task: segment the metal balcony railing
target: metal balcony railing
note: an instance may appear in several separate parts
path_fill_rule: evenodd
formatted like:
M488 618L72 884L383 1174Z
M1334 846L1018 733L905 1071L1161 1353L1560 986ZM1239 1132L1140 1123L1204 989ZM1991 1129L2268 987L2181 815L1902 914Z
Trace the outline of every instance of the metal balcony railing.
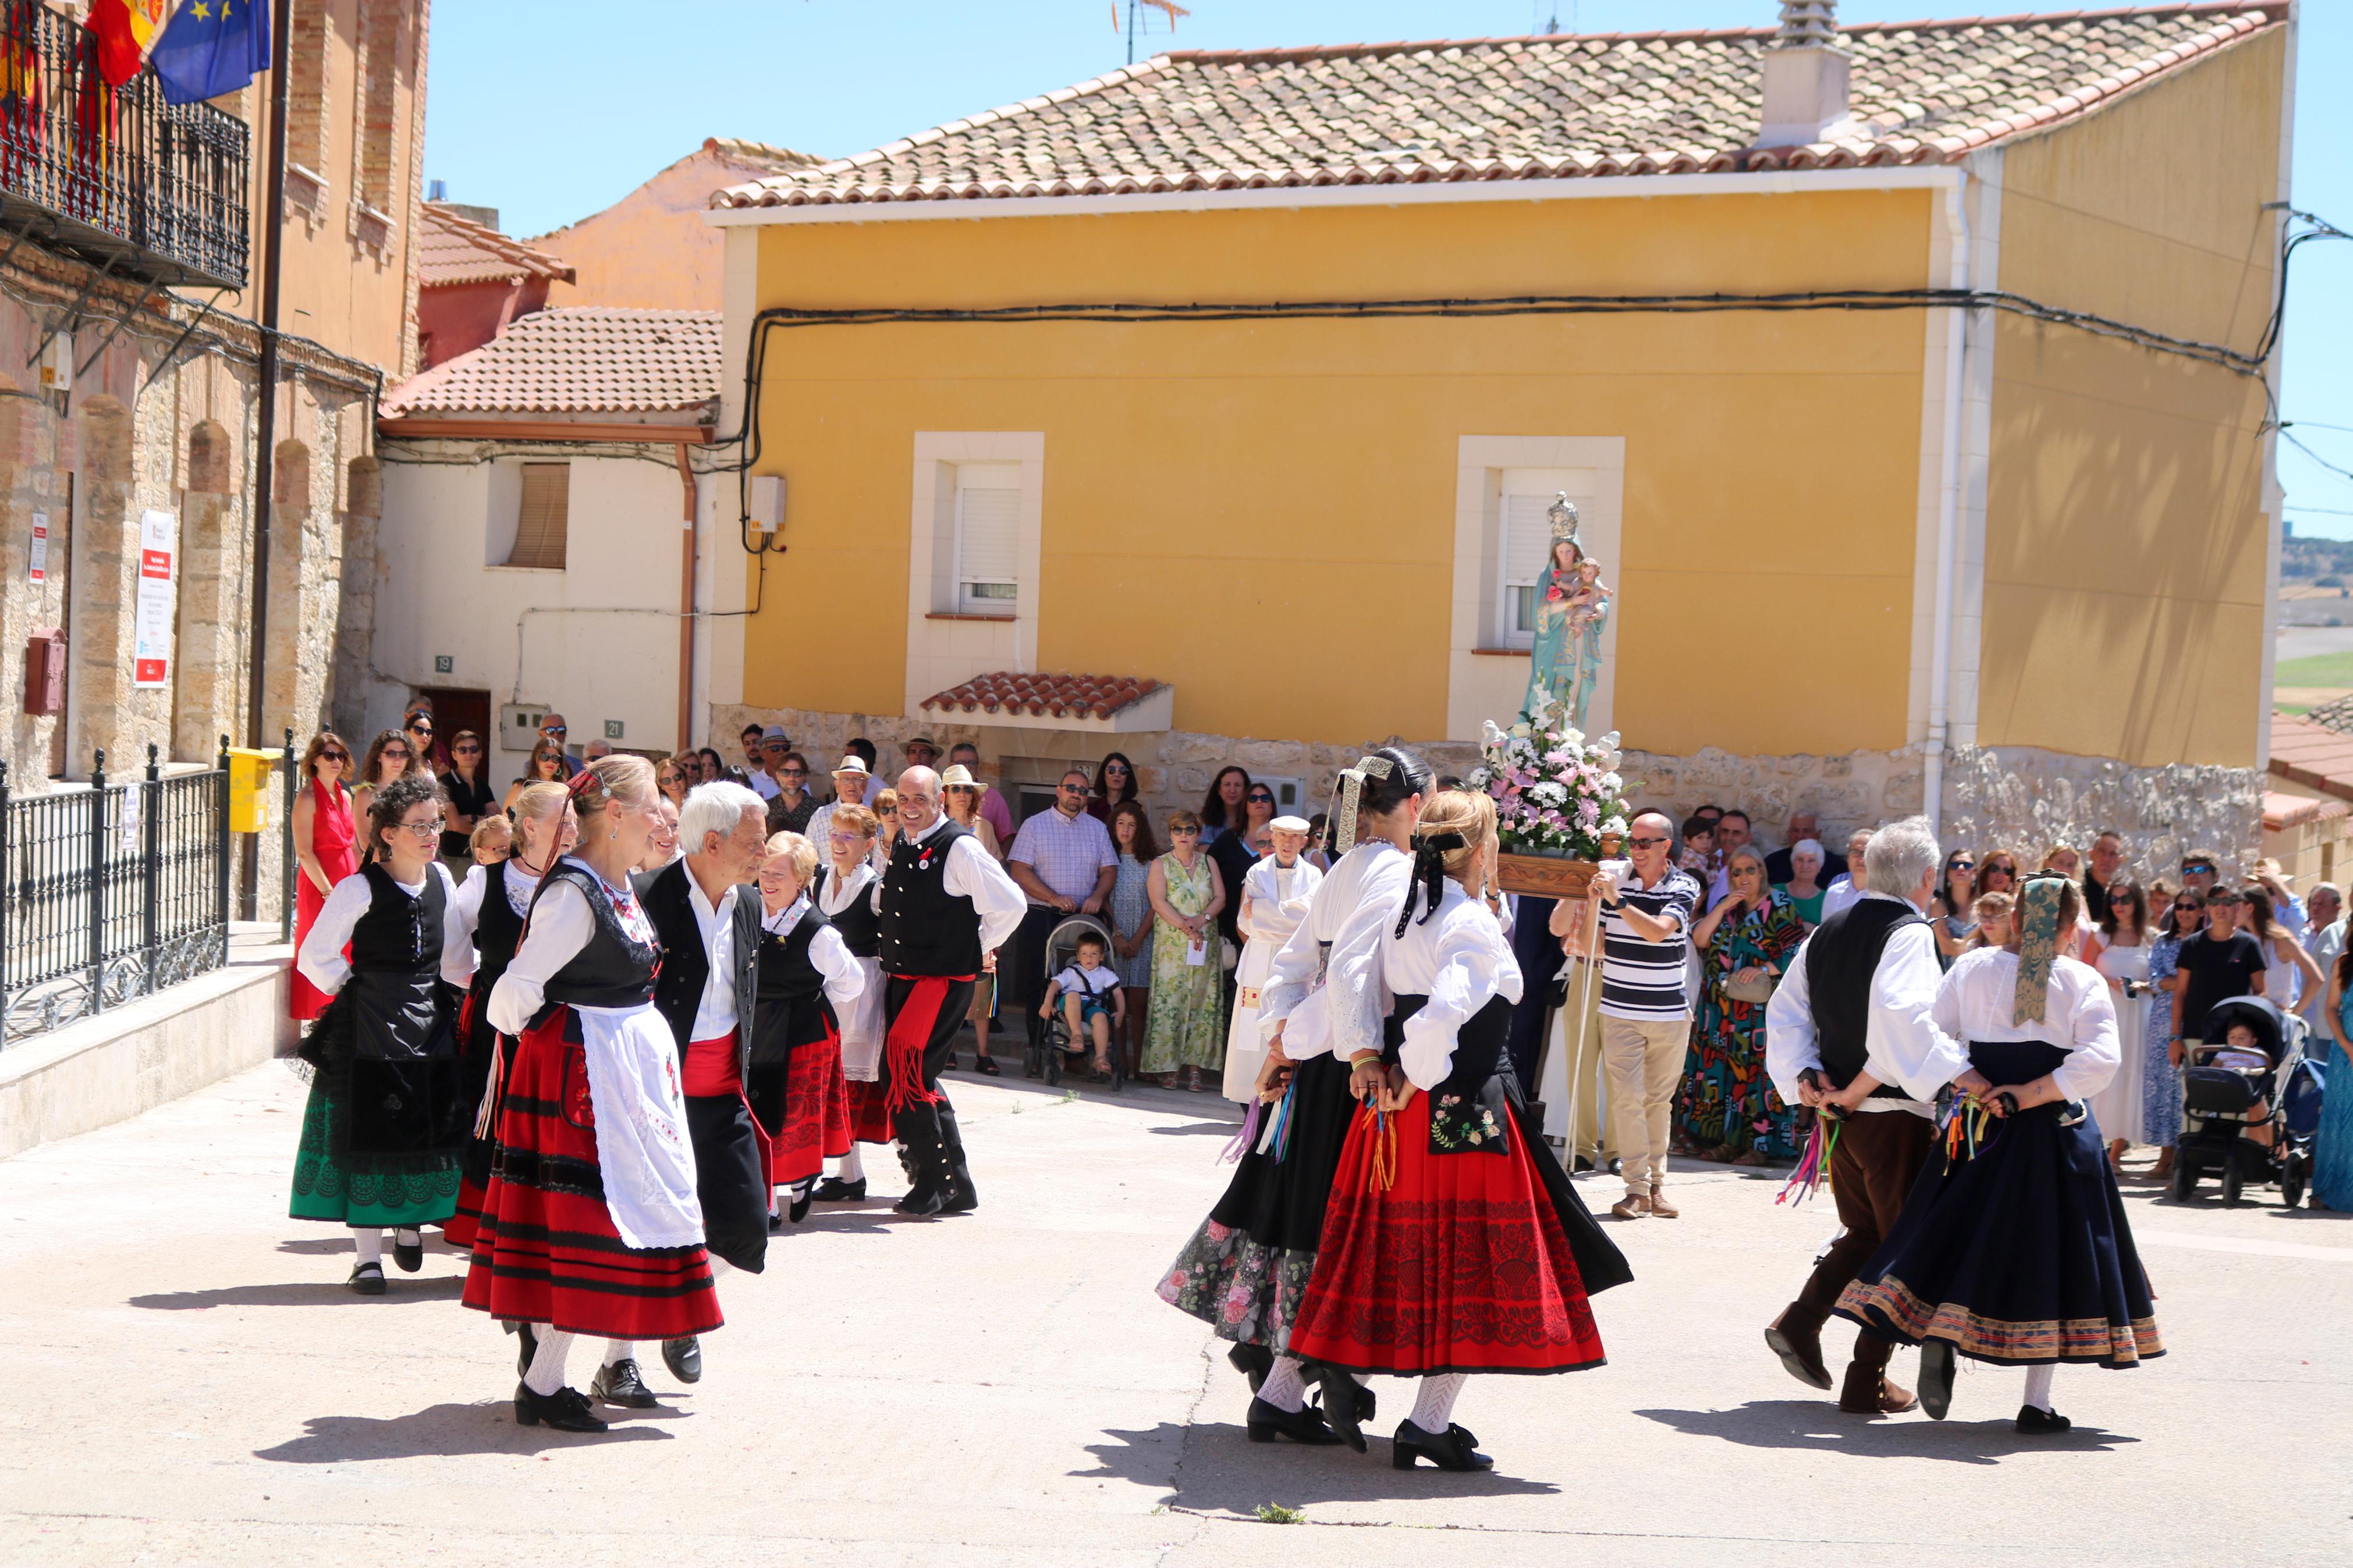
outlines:
M98 70L93 35L34 0L0 0L0 230L81 256L117 275L163 285L243 289L247 278L249 237L249 127L208 104L169 105L153 73L144 70L119 89L107 87Z

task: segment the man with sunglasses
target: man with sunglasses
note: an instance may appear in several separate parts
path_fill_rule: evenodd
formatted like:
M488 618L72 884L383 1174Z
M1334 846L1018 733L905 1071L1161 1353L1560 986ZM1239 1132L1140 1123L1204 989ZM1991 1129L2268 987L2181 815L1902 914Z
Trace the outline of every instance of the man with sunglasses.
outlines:
M1043 1023L1035 1013L1046 987L1045 959L1048 939L1060 921L1075 912L1100 917L1117 876L1118 858L1105 826L1085 811L1091 782L1083 770L1072 768L1060 778L1052 810L1035 813L1021 825L1008 857L1007 870L1029 901L1010 949L1011 974L999 976L1005 1004L1018 1006L1028 1022L1030 1050L1029 1076L1039 1076L1038 1048Z
M538 732L541 741L552 744L561 761L563 779L568 781L578 773L581 764L565 750L568 727L565 715L552 711L543 715Z
M1600 1013L1602 1060L1613 1139L1620 1152L1627 1195L1609 1211L1616 1218L1676 1217L1680 1212L1663 1194L1672 1100L1681 1079L1693 1018L1684 976L1690 926L1702 891L1694 879L1669 864L1674 829L1667 817L1652 811L1638 816L1630 826L1629 860L1607 863L1595 876L1591 890L1600 907L1603 954Z

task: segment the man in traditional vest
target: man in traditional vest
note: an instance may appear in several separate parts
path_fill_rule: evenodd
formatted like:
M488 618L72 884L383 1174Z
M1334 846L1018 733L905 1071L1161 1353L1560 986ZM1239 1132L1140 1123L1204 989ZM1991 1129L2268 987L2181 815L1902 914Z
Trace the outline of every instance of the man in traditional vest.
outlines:
M940 776L927 766L906 769L897 784L900 828L878 896L881 965L885 977L882 1088L913 1184L897 1209L919 1216L971 1211L977 1200L953 1108L940 1090L939 1079L955 1035L967 1015L976 976L995 967L994 953L1021 923L1028 899L998 863L965 828L942 816Z
M1785 1103L1807 1105L1833 1119L1839 1134L1829 1169L1842 1234L1820 1259L1799 1295L1766 1331L1766 1342L1794 1377L1821 1390L1831 1386L1820 1336L1839 1296L1892 1230L1932 1144L1935 1095L1947 1083L1971 1075L1965 1047L1937 1029L1930 1015L1942 976L1930 925L1923 918L1936 886L1942 857L1927 819L1915 816L1883 827L1871 837L1866 852L1864 890L1803 942L1767 1009L1767 1068ZM1892 1343L1860 1332L1838 1399L1841 1411L1867 1415L1902 1413L1916 1405L1916 1396L1885 1378Z

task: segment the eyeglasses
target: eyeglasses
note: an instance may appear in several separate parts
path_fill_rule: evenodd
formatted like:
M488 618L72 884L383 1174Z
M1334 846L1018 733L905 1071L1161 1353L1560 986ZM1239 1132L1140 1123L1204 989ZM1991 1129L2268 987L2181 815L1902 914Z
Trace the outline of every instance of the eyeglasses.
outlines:
M1671 840L1665 837L1635 837L1629 840L1632 847L1644 848L1669 844Z
M1248 797L1248 803L1258 805L1274 805L1274 799L1271 795L1254 794Z
M1107 775L1125 775L1131 771L1126 764L1113 762L1106 764L1104 770Z
M807 776L806 769L787 767L780 771L780 775L788 778L802 778Z
M327 750L319 753L317 761L323 762L347 763L350 759L349 752L338 750Z
M1082 795L1085 794L1085 786L1065 783L1057 785L1058 793ZM968 788L973 786L955 786L960 788Z
M2172 907L2175 914L2189 914L2200 912L2203 910L2204 905L2191 901L2177 901Z
M406 759L411 754L406 746L397 746L386 745L378 755L382 757Z
M1171 837L1198 837L1199 829L1193 827L1175 827L1170 830Z
M884 816L895 816L897 813L897 807L893 805L877 807L878 815Z
M453 754L461 755L480 754L481 749L479 745L460 743L453 747Z
M446 824L445 819L438 817L428 822L412 823L406 822L396 825L399 830L412 835L420 839L437 838L444 830Z

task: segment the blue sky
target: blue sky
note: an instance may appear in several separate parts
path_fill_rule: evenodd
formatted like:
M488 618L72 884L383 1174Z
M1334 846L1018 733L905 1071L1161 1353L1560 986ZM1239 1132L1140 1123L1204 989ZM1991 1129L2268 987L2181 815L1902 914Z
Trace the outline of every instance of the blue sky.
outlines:
M580 0L561 8L470 0L433 8L426 175L446 181L451 199L498 207L509 233L537 234L600 209L712 135L736 136L835 156L863 150L946 121L1071 84L1124 64L1126 45L1112 26L1125 0L984 0L980 3L885 5L880 0L710 0L688 8ZM1231 47L1530 33L1556 16L1565 31L1766 25L1778 14L1769 0L1187 0L1192 13L1171 36L1156 14L1138 57L1166 47ZM2285 416L2319 461L2283 442L2280 467L2297 532L2353 539L2353 479L2327 466L2353 470L2353 241L2306 245L2291 275L2283 405ZM2294 203L2353 230L2353 96L2323 85L2353 79L2353 0L2302 6ZM1849 21L2072 7L1848 0Z

